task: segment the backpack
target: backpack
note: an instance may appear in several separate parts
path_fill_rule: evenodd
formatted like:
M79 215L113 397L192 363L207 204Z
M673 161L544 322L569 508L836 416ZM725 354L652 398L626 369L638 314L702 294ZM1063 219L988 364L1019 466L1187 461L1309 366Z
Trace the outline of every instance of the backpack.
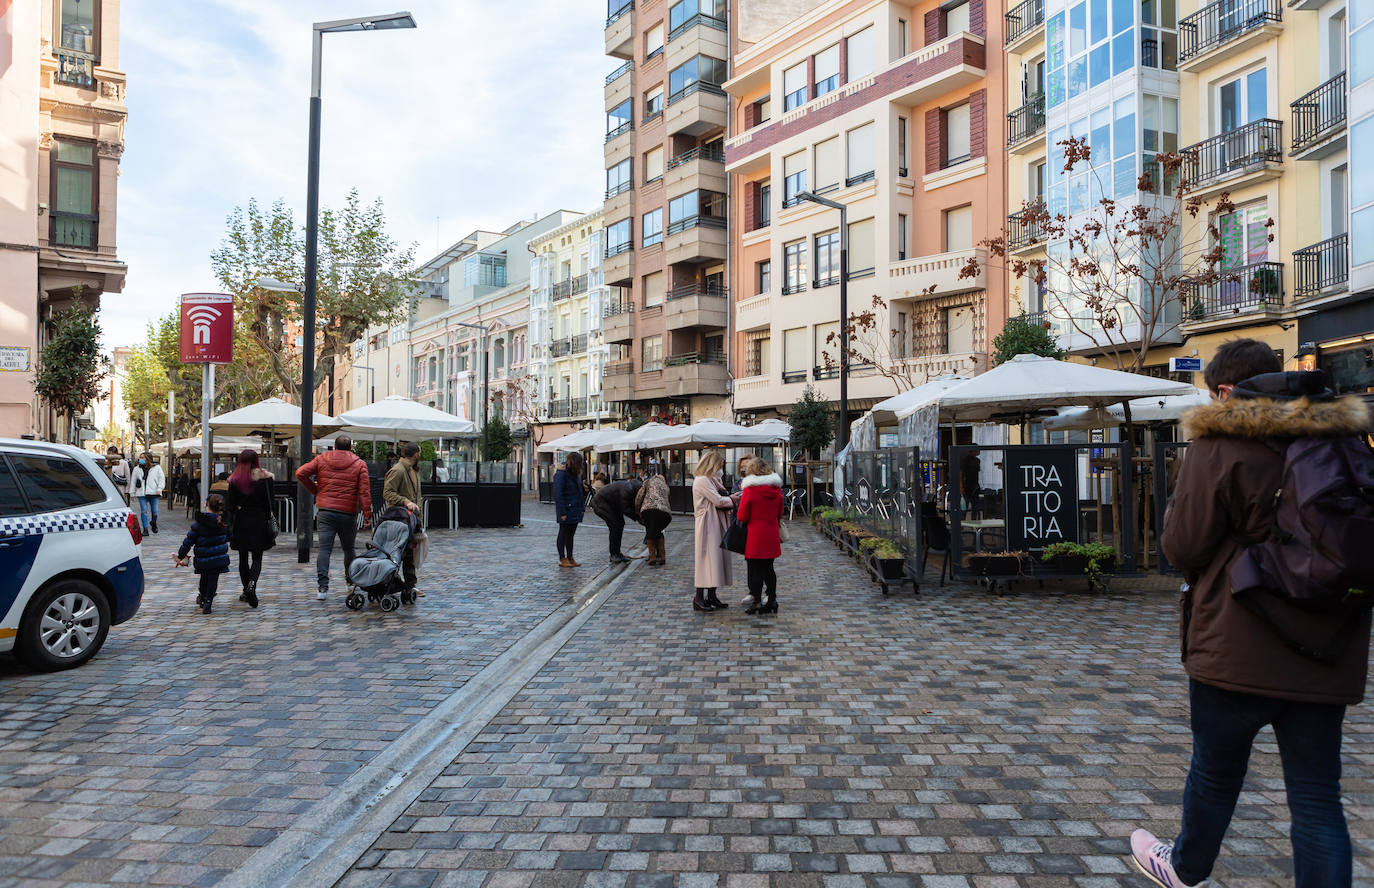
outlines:
M1284 459L1282 485L1273 495L1274 527L1267 539L1247 546L1229 570L1232 594L1243 605L1266 620L1289 646L1306 656L1326 663L1338 660L1361 621L1359 612L1369 609L1374 598L1374 558L1369 557L1374 535L1374 451L1356 437L1299 438L1282 449ZM1272 595L1301 610L1331 615L1339 625L1334 637L1317 649L1293 639L1259 601L1262 594Z

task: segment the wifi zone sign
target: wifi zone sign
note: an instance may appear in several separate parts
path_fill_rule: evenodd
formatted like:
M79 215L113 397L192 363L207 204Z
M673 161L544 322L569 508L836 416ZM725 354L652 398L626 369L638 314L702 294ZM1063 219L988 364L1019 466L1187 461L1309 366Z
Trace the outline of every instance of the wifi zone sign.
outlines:
M180 358L183 363L230 363L233 359L233 295L219 293L190 293L181 295L180 334Z

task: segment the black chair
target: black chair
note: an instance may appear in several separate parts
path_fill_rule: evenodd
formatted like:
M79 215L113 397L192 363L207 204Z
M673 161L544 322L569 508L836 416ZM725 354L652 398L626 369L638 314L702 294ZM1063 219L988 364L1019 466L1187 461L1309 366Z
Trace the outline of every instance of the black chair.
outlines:
M921 566L921 576L924 578L927 561L930 553L934 551L942 555L942 564L939 585L943 586L949 571L949 564L951 541L950 531L945 520L939 513L934 503L926 502L922 504L922 524L923 548Z

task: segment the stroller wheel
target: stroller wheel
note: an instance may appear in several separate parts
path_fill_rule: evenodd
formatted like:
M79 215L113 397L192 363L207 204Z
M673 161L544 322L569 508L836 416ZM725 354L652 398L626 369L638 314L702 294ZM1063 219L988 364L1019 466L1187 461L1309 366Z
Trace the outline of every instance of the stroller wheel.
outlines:
M396 610L399 606L399 599L394 595L385 595L380 599L379 604L381 608L384 612L390 612Z
M345 600L345 604L349 609L357 611L362 609L364 605L364 600L362 594L355 592L348 594Z
M414 605L416 602L416 596L413 590L406 590L401 593L400 599L402 603L406 605Z

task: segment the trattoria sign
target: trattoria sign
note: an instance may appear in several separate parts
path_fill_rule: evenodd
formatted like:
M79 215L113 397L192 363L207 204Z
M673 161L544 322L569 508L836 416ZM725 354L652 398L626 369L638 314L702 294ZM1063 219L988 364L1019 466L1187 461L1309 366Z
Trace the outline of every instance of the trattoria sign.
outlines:
M1012 447L1005 450L1007 491L1006 508L1008 549L1036 552L1053 543L1078 541L1077 450L1072 447L1041 446L1037 447Z

